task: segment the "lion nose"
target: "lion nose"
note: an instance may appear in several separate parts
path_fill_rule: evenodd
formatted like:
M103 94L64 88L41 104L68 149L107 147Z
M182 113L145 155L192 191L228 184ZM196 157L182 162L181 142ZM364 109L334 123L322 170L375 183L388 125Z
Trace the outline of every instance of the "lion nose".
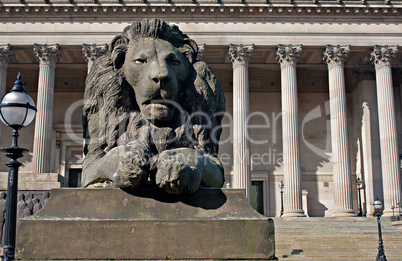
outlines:
M166 83L168 80L169 82L169 74L167 66L167 64L165 63L154 62L150 69L150 79L154 82L158 84L160 83L161 84Z

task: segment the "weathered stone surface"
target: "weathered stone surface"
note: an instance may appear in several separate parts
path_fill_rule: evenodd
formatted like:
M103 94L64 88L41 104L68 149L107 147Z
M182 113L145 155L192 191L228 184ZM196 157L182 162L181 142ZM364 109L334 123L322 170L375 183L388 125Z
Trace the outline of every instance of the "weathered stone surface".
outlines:
M207 64L196 59L198 51L197 44L174 25L170 25L159 19L145 19L134 22L112 40L108 52L95 61L87 77L83 113L84 152L86 156L83 163L83 179L82 183L84 187L104 187L111 186L134 190L144 185L145 181L150 181L168 193L179 194L194 193L201 185L205 187L222 187L224 183L223 167L217 156L219 139L222 131L221 122L225 108L225 100L222 88L217 79ZM177 149L182 149L179 154Z
M268 259L274 256L274 227L272 219L260 215L249 206L245 198L243 190L227 189L202 189L191 195L170 195L158 190L143 188L136 191L136 195L131 195L119 189L52 189L52 196L44 208L29 218L20 220L18 224L17 259L164 259L168 258L181 259Z

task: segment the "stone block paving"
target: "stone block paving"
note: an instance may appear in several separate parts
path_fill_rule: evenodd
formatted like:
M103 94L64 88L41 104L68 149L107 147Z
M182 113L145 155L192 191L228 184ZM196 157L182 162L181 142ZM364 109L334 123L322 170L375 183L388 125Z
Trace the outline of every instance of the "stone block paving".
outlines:
M355 261L375 260L377 254L378 238L378 234L377 219L373 217L354 217L352 218L274 218L275 228L276 252L276 257L280 260L311 260L330 261L334 260L345 261ZM402 260L402 226L392 226L390 218L384 216L381 220L383 238L385 253L388 261L398 261Z

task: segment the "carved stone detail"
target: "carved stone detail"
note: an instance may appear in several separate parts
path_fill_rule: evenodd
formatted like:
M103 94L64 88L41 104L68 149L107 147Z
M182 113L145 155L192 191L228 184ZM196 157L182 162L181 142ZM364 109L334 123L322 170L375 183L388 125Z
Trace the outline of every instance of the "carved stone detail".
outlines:
M234 67L238 65L239 64L243 64L247 66L250 60L254 45L253 44L249 45L245 45L241 44L237 45L238 44L230 44L229 49L228 57Z
M34 49L33 49L36 54L36 59L42 63L52 66L54 66L58 62L61 57L61 52L58 44L49 45L47 44L42 44L44 45L38 44L34 44Z
M375 45L373 51L370 56L370 59L377 69L381 68L385 66L391 66L391 62L395 59L395 56L397 52L397 46L392 46L384 45L386 46Z
M280 63L281 67L281 68L290 67L295 67L298 60L299 59L302 52L302 45L286 45L280 44L276 53L276 60Z
M108 44L96 45L98 44L86 44L84 43L82 47L82 50L84 54L84 57L87 62L88 74L95 60L99 57L106 54L108 50L109 46Z
M84 42L82 49L85 59L87 62L96 60L99 56L104 55L107 51L109 47L108 44L96 45L98 44L85 44Z
M345 61L346 63L347 56L350 50L350 45L346 46L342 46L338 45L337 46L331 45L327 45L323 55L323 60L327 63L328 67L339 66L344 66Z
M7 67L9 62L9 60L12 55L11 47L8 43L7 45L4 45L0 46L0 66L3 67Z

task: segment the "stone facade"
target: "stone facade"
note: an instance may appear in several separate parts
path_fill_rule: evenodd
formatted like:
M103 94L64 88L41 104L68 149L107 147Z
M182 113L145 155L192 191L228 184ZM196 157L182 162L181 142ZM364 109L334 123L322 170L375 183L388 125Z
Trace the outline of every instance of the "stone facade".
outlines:
M284 208L286 216L354 216L358 209L356 181L358 177L363 181L362 200L364 213L373 214L372 203L377 195L384 203L386 216L392 212L391 208L401 200L400 155L402 151L401 79L402 53L397 51L397 45L402 43L402 3L398 1L309 1L305 0L283 1L278 0L266 1L198 1L78 0L16 1L0 1L0 92L9 91L18 72L21 72L27 92L34 99L39 110L35 123L21 130L20 146L30 150L20 161L24 164L20 172L20 189L37 191L60 187L77 186L82 162L82 145L81 116L86 75L96 55L102 54L113 37L134 19L158 17L177 25L203 48L202 60L209 64L224 88L228 110L224 118L219 156L224 165L226 180L234 188L245 188L250 201L262 200L264 215L279 216L281 207L279 183L284 180ZM4 164L5 157L1 156L0 189L6 190L7 168ZM11 130L2 126L2 146L9 145ZM263 193L256 197L255 187L261 185ZM290 56L286 49L297 54ZM43 53L44 47L53 49Z

